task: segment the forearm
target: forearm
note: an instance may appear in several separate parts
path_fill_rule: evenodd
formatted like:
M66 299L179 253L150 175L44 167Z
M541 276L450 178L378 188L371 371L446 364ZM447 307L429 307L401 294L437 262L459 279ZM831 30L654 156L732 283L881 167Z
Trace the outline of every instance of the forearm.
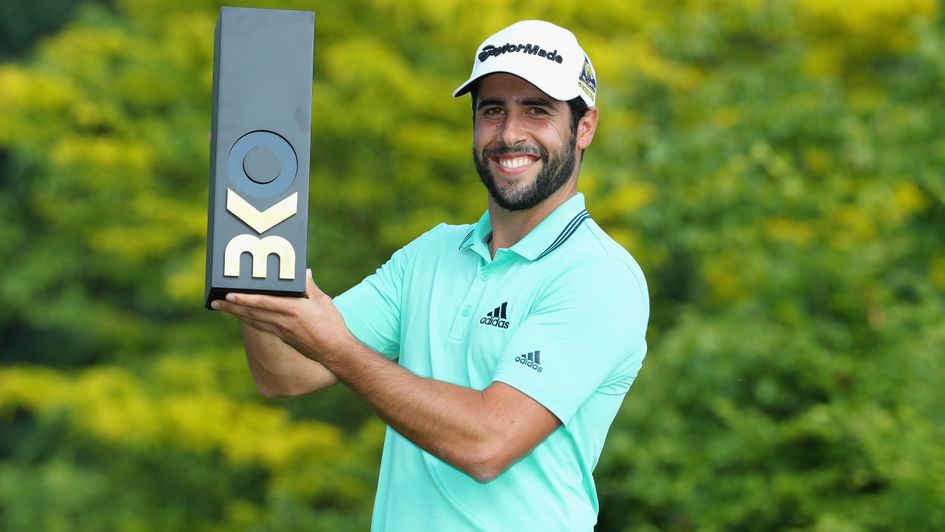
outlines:
M493 387L480 391L444 382L420 377L378 354L352 338L352 340L320 354L319 358L340 380L369 404L387 424L418 446L482 482L489 481L503 471L516 459L526 453L555 428L557 421L548 413L554 422L546 430L534 430L523 436L523 427L515 425L519 420L507 410L507 404L496 398L503 390Z
M560 424L555 415L535 400L506 384L496 381L481 391L417 376L360 343L352 334L330 298L319 290L309 276L306 287L307 298L289 298L231 293L214 307L245 320L244 338L257 383L268 383L271 376L277 385L293 380L299 373L307 376L298 388L305 390L318 387L337 378L365 400L393 429L422 448L482 482L489 481L551 434ZM296 362L302 355L318 363L316 372L301 369ZM256 336L253 327L281 342L288 350L284 351L267 336Z
M241 321L240 324L247 361L258 391L265 397L289 397L307 394L334 384L337 380L324 366L304 356L277 337Z

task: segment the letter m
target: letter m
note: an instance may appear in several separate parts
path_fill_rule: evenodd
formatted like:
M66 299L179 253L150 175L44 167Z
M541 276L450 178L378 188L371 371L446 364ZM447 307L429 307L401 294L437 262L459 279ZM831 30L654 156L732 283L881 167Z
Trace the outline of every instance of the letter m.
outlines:
M240 258L245 251L252 255L252 278L267 278L267 263L269 254L276 254L279 260L279 279L295 279L295 251L289 241L282 237L273 235L261 239L248 233L236 236L227 243L224 253L224 276L231 277L240 277Z

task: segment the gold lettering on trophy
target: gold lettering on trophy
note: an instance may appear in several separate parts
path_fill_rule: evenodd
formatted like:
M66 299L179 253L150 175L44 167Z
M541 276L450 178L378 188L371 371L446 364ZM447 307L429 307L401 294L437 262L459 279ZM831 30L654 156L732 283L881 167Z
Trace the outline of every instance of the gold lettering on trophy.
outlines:
M275 253L279 259L279 279L295 279L295 251L290 242L281 236L270 236L261 238L248 234L244 234L236 236L228 242L224 252L224 276L233 277L240 277L240 257L245 251L252 255L252 278L266 278L268 273L267 265L268 255Z
M242 254L248 252L252 257L252 278L266 278L268 273L267 263L269 255L276 254L279 260L279 279L295 279L295 250L288 240L280 236L273 235L262 238L249 234L243 234L233 237L227 244L224 251L224 277L240 277L240 259ZM231 189L227 189L227 210L260 234L274 227L297 213L298 193L293 194L263 211L259 211Z
M261 212L254 207L231 189L227 189L227 209L242 221L261 234L297 213L298 193L294 193L276 204Z

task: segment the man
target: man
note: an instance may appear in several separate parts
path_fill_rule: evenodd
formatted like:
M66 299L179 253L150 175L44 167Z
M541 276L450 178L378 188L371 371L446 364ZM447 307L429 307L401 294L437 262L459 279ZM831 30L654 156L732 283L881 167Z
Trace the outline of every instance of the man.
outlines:
M599 510L592 475L610 425L643 360L649 307L644 276L633 259L591 220L576 186L581 157L593 138L597 124L596 81L592 65L571 32L543 21L524 21L496 33L478 48L471 76L453 95L473 94L475 166L488 191L487 210L474 226L437 226L394 254L377 272L333 301L307 279L307 298L298 299L233 293L213 306L240 318L248 361L259 391L265 396L296 396L341 381L368 403L388 425L373 516L374 530L592 530Z

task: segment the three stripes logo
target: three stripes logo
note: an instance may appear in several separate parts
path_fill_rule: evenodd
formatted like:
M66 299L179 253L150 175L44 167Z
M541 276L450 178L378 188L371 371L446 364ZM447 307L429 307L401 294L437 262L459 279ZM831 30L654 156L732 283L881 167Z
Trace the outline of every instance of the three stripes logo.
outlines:
M540 365L540 351L537 350L535 351L520 355L513 360L520 363L538 372L542 372L542 368Z
M489 325L504 329L509 329L509 324L506 313L507 306L507 302L503 302L500 306L495 308L494 310L487 313L485 317L481 318L480 323L484 325Z

